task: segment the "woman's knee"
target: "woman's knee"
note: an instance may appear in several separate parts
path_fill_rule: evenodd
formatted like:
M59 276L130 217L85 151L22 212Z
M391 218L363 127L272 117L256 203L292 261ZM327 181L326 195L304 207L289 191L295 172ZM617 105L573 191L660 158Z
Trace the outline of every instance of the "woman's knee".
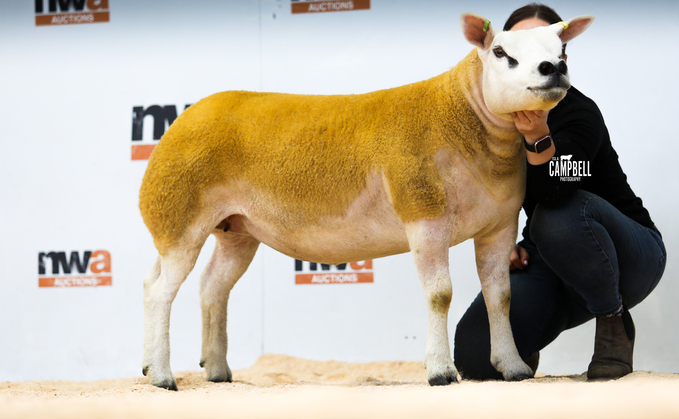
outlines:
M569 245L572 240L579 240L578 233L578 227L582 221L586 211L588 204L591 200L596 198L596 195L581 190L577 190L565 200L558 204L553 206L547 206L540 203L536 206L532 216L530 227L530 238L537 246L541 251L549 248Z

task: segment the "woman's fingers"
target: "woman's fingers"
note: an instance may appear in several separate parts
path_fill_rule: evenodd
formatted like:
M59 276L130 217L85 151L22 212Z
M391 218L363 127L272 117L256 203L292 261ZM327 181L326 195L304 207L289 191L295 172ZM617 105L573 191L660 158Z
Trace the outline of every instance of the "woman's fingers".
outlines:
M510 257L510 270L519 269L523 269L528 264L529 256L528 252L524 248L517 244L512 250Z

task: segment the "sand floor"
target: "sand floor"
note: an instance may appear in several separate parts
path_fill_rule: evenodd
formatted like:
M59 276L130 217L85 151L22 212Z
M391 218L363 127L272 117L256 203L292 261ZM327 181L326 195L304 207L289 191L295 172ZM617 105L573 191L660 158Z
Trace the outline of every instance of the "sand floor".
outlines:
M51 381L27 382L0 382L0 418L194 418L418 418L423 417L496 418L679 418L679 375L639 371L616 381L587 383L584 375L548 376L541 374L536 378L517 383L464 381L447 387L429 387L421 362L397 362L347 363L332 361L312 361L281 355L263 355L252 367L234 371L234 383L207 383L200 371L176 373L180 392L172 392L149 386L145 377L87 382Z

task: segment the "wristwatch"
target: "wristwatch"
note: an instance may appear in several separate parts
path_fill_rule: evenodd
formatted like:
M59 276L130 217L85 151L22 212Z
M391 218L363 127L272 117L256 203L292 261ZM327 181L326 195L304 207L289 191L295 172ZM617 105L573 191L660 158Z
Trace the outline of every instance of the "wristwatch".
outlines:
M524 143L526 150L535 153L540 153L550 148L552 144L552 138L550 134L537 140L534 144L530 144L524 139Z

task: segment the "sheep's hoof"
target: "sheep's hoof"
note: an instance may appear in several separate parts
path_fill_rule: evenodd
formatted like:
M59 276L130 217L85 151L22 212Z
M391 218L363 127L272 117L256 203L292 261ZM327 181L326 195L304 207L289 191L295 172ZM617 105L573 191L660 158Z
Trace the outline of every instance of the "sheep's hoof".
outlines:
M503 374L505 381L521 381L527 379L534 378L534 372L532 368L527 365L522 361L516 366L505 373L503 371Z
M223 382L229 382L229 383L233 381L231 372L229 370L227 375L222 375L208 376L207 381L218 383Z
M225 359L222 359L216 362L208 360L201 360L200 366L206 369L206 377L207 381L214 382L233 382L232 373Z
M178 391L178 388L175 380L165 380L159 383L152 383L154 386L168 390L174 391Z
M149 375L150 367L146 365L142 367L142 374L145 376L149 376L149 380L150 384L156 387L162 388L167 390L178 391L178 389L176 381L172 374L167 378L159 380L156 380L153 375L154 374Z
M442 369L442 372L435 373L428 377L428 383L432 386L443 386L458 382L456 369L447 366Z
M521 373L513 375L511 375L505 378L505 381L522 381L528 379L534 378L534 374L532 372L530 373Z

